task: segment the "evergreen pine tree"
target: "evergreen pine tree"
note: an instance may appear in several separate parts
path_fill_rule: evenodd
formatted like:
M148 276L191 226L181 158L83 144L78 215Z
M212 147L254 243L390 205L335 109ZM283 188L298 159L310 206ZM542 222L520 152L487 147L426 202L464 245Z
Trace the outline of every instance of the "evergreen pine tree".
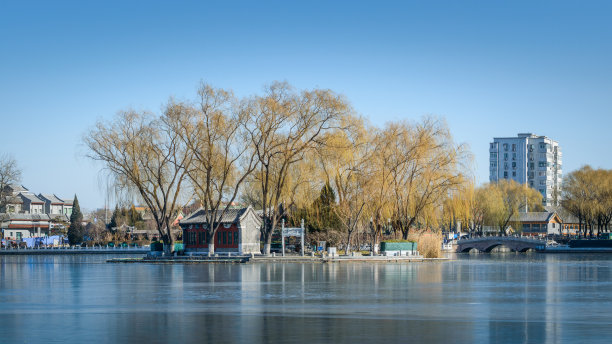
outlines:
M77 196L75 195L72 212L70 219L70 225L68 229L68 239L70 244L73 245L80 244L83 240L83 227L82 223L83 219L83 216L80 210L80 206L79 205Z
M117 217L119 214L119 210L117 204L116 206L111 217L111 219L108 225L108 229L111 230L112 230L118 226L117 221Z
M308 217L309 228L317 231L340 228L340 222L336 214L334 213L333 208L336 202L336 197L335 192L328 181L321 190L320 195L313 203L312 208L314 214Z

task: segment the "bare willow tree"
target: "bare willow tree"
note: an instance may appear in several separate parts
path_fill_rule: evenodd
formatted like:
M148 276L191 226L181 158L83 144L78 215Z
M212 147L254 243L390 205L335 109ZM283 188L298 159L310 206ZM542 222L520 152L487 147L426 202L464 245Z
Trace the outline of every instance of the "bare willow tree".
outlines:
M367 199L367 203L365 209L365 215L369 220L368 226L371 242L371 250L375 253L378 242L382 237L382 232L385 220L389 220L392 214L391 183L392 178L390 161L394 153L387 139L387 133L383 130L371 128L373 136L370 142L372 154L368 155L367 162L364 166L364 171L369 179L365 187L364 195Z
M441 205L450 190L462 184L463 178L460 167L465 155L465 149L461 146L453 143L450 132L444 122L431 118L426 118L415 126L404 122L390 125L387 130L389 142L389 147L393 150L388 162L390 166L394 205L393 223L401 230L403 238L407 239L411 227L420 216L427 217L428 223L437 219L433 214L437 207Z
M609 224L612 220L612 170L594 169L587 165L577 170L570 173L564 178L561 204L566 211L578 218L579 224L579 234L586 235L588 231L592 237L595 225L599 232L608 231Z
M364 194L370 179L369 170L366 166L369 162L369 158L372 153L368 128L361 118L349 115L343 118L343 129L334 130L324 137L325 144L317 149L317 154L320 159L320 165L326 181L336 189L337 203L332 208L341 224L346 235L345 247L347 253L351 251L351 244L355 236L368 222L364 218L365 210L368 200Z
M264 95L255 98L250 101L251 117L252 123L248 126L250 139L259 161L259 167L255 172L254 177L258 184L258 188L261 194L261 202L263 206L263 226L262 231L264 242L264 254L269 254L273 232L284 212L282 204L287 195L284 192L290 170L292 165L304 159L307 152L315 147L324 133L338 126L338 120L342 114L348 111L348 105L342 97L328 90L318 90L296 92L286 83L277 82L266 88Z
M3 153L0 157L0 211L9 212L5 210L7 204L8 198L12 196L8 189L9 185L20 182L21 178L21 171L19 168L15 159L9 155Z
M201 202L207 224L207 241L209 253L214 253L215 247L214 236L222 224L221 220L238 194L242 184L257 166L258 160L250 144L246 144L248 117L250 113L247 103L240 104L231 91L216 89L206 84L202 84L198 92L199 99L197 105L176 104L163 119L184 144L188 154L194 160L187 174L195 193Z
M177 216L181 206L182 187L186 180L192 159L183 145L177 133L160 118L145 112L126 111L118 114L112 123L100 122L84 137L84 141L89 150L87 156L94 160L101 161L118 187L139 197L146 205L152 214L157 230L165 245L165 250L168 255L173 249L173 238L170 225ZM165 115L169 116L187 109L171 102L165 109Z

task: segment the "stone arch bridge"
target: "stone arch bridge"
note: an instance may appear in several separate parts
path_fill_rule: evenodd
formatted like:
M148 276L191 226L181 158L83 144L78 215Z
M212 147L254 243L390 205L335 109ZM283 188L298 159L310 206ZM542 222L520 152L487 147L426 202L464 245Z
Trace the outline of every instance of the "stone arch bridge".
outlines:
M467 252L473 249L476 249L482 252L489 252L496 247L501 246L507 247L513 251L520 252L524 252L530 249L537 250L543 250L547 244L545 240L534 239L522 237L506 237L498 236L496 237L485 237L465 239L457 241L457 252Z

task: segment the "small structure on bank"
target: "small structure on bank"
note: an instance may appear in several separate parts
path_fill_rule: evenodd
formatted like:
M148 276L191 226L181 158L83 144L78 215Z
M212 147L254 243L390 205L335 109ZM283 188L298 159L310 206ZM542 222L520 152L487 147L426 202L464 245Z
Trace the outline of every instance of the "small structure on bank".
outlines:
M381 242L381 250L384 256L412 256L419 255L417 248L417 242L401 241L403 242Z
M550 234L554 234L558 235L561 234L562 221L556 212L524 212L518 214L512 218L512 222L519 222L522 226L522 231L523 235L534 236L545 236Z
M49 236L50 218L48 214L16 214L12 213L10 214L0 214L0 227L4 235L4 239L21 241L23 239L37 237Z
M261 219L252 207L250 206L244 208L234 208L228 209L221 220L221 226L217 231L214 238L215 248L215 252L228 252L241 254L260 253L260 230L262 223ZM207 234L209 226L206 219L207 210L200 208L191 214L180 220L179 224L183 232L183 240L184 248L186 253L196 253L201 254L208 253Z

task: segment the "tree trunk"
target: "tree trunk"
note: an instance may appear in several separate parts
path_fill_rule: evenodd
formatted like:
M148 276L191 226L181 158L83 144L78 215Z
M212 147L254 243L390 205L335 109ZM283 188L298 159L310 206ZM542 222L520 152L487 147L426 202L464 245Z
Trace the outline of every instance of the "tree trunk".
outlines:
M268 256L270 255L272 236L272 231L266 231L266 233L264 235L264 243L263 254Z
M172 236L167 234L165 234L162 236L162 240L164 245L164 255L167 256L172 256L174 248L174 244Z
M207 234L207 239L208 251L209 255L214 255L215 253L215 244L214 240L215 238L215 234L214 232L210 233L211 232L206 232Z
M349 231L348 234L347 239L347 243L345 253L348 255L350 252L350 245L352 233L352 231Z

